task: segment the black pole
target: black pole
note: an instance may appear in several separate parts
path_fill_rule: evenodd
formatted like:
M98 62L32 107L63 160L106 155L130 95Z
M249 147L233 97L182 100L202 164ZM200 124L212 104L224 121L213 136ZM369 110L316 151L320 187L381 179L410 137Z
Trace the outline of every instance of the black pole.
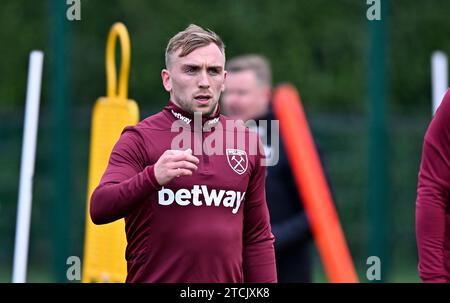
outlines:
M381 19L369 21L369 52L368 75L369 117L369 176L368 199L369 227L369 256L375 256L380 258L381 264L381 278L380 282L386 281L389 267L388 240L389 223L388 192L388 147L388 142L386 122L386 99L387 83L386 60L386 29L387 9L388 1L381 0Z
M52 263L54 276L57 282L66 282L66 260L68 256L69 221L70 217L69 208L71 199L70 190L69 124L70 124L69 109L70 104L68 91L69 87L67 63L68 59L68 21L66 18L66 12L67 8L66 1L58 0L52 0L50 7L51 66L50 83L51 102L52 112L52 142L53 184L52 188L50 217L51 223Z

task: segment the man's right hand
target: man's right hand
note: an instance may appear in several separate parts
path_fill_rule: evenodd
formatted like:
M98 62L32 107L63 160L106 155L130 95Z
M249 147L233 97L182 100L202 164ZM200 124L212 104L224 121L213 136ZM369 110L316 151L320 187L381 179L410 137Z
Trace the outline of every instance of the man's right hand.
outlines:
M199 159L192 155L192 149L188 149L184 151L176 150L168 150L163 153L155 164L154 167L154 172L157 182L162 186L166 184L176 177L183 176L188 176L192 175L194 171L198 168Z

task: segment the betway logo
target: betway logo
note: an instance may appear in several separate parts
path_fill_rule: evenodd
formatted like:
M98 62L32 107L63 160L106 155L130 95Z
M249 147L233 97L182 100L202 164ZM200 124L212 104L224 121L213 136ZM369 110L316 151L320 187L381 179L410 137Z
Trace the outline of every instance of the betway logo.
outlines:
M187 124L188 124L193 120L191 119L190 119L177 112L176 112L173 110L171 110L172 114L177 118L183 121Z
M236 214L238 211L245 194L238 191L228 190L213 190L209 191L206 185L194 185L191 190L185 189L180 189L175 192L170 189L163 187L158 193L158 203L165 206L170 205L175 201L179 206L186 206L191 203L195 206L202 206L202 205L219 207L221 204L225 207L232 208L232 213ZM199 198L202 194L203 199Z

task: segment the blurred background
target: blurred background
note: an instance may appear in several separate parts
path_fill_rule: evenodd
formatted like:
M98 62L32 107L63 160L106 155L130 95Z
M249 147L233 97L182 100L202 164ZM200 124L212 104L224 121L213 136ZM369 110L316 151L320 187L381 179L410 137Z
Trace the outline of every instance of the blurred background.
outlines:
M112 24L117 21L125 22L130 34L132 50L129 96L138 102L142 119L160 110L169 98L161 85L160 72L164 65L164 51L170 37L191 23L212 29L224 39L227 57L251 52L263 54L271 60L275 83L292 82L299 91L313 132L322 149L335 199L336 207L361 281L366 282L367 258L373 255L381 257L383 282L418 282L414 219L417 178L423 137L431 117L431 91L430 56L435 49L450 53L450 0L406 0L382 1L382 21L368 21L366 13L369 6L365 0L286 0L282 1L158 0L81 0L81 21L68 21L65 15L69 5L63 0L2 0L0 6L0 168L0 282L11 282L28 62L29 51L40 48L45 53L35 170L29 254L28 282L66 282L67 256L83 256L91 113L92 107L97 98L106 94L104 61L107 35ZM314 280L318 282L326 281L319 258L316 252Z

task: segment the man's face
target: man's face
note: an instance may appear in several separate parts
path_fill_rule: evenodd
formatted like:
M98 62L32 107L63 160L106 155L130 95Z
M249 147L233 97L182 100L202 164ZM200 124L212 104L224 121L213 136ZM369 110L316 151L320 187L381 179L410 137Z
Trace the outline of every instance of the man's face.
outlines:
M233 119L246 121L250 119L257 119L267 111L270 95L270 87L259 82L254 71L248 70L243 70L245 71L233 72L228 73L226 84L226 89L222 97L222 101L224 112Z
M224 82L226 75L224 68L225 58L218 47L213 43L196 49L186 56L179 58L180 49L171 56L169 66L161 72L164 87L170 94L170 99L184 110L190 113L199 112L206 116L210 116L216 109L221 92L224 90Z

